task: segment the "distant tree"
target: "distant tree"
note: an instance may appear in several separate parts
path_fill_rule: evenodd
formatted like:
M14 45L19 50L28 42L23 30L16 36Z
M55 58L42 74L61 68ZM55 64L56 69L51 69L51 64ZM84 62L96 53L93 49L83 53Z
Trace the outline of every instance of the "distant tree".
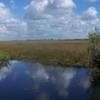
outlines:
M95 29L95 32L90 33L89 35L89 39L90 43L94 45L94 46L98 44L100 41L100 34L99 30Z
M98 65L100 62L100 31L97 29L95 29L95 32L90 33L89 36L89 41L90 47L89 45L90 57L91 61L89 62L93 65L91 66Z

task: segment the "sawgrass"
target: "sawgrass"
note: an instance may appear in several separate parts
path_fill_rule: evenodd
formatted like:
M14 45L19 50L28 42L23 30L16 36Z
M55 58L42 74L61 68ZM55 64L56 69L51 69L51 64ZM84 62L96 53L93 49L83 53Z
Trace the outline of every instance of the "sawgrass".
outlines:
M75 66L80 67L80 66L84 67L89 66L89 58L88 45L88 41L86 40L81 40L65 41L52 41L54 40L50 41L46 41L45 40L41 41L14 41L4 42L0 42L0 50L7 52L9 54L12 60L13 59L22 60L34 62L39 62L43 64L52 65L69 66Z

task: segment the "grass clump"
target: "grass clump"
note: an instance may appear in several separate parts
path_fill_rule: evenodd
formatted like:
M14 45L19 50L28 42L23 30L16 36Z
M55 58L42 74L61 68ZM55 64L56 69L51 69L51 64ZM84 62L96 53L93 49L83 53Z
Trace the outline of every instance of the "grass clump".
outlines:
M10 58L8 54L6 52L0 51L0 66L8 65L7 64Z

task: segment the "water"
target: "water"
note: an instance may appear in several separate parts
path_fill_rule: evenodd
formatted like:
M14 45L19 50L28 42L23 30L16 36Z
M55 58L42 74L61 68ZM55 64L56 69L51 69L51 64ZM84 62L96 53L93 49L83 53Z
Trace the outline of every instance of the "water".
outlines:
M55 68L52 66L44 66L40 64L36 63L35 64L27 63L19 61L10 61L10 64L6 67L2 67L0 70L0 100L89 100L90 96L90 84L91 86L90 79L90 74L89 70L82 68L79 69L75 68L63 68L57 67L59 68Z

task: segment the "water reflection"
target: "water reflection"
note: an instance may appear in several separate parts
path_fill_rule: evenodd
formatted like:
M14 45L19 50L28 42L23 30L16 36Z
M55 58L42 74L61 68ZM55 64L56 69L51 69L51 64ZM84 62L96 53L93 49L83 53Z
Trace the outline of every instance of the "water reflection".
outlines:
M83 69L84 68L79 69L71 68L63 68L57 67L59 68L55 68L52 66L44 66L38 63L34 64L17 61L10 61L10 65L7 66L9 67L3 67L0 71L0 99L3 100L42 100L89 100L90 95L90 74L89 70Z

